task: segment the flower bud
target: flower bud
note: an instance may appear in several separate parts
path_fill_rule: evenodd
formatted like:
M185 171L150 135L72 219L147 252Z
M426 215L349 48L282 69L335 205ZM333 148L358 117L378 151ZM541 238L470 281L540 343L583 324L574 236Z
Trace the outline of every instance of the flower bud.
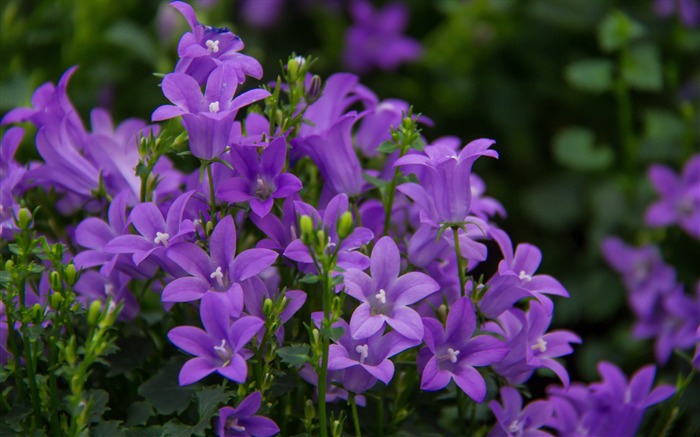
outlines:
M299 219L299 224L302 242L307 245L311 244L313 240L313 221L311 217L307 215L302 215Z
M21 229L26 230L31 226L32 216L30 212L27 208L21 208L18 213L17 218L17 226Z
M296 56L289 59L287 64L287 68L288 76L290 82L295 82L299 78L299 74L300 70L303 66L305 61L301 56Z
M66 361L72 366L76 363L76 337L74 336L70 338L70 339L67 345L64 350Z
M316 345L320 344L320 334L318 329L314 328L312 331L312 335L314 344Z
M305 419L310 422L311 421L315 418L316 414L316 413L313 401L311 399L307 399L305 403L304 414Z
M105 315L99 323L98 326L101 328L106 328L111 326L115 323L119 313L118 306L114 301L110 299L107 304L107 310Z
M50 295L50 303L51 307L55 309L59 308L60 304L64 301L64 297L63 296L60 292L56 291Z
M62 283L59 272L55 271L52 271L49 277L50 281L50 285L53 291L58 291L62 290Z
M71 263L71 264L67 265L64 271L65 275L65 279L67 284L72 287L76 283L77 279L76 274L76 270L75 265Z
M273 303L271 299L266 297L263 303L263 313L267 319L268 318L269 318L273 311Z
M14 266L15 264L13 260L12 259L8 259L5 263L5 269L6 271L11 270Z
M351 211L347 211L342 214L339 220L337 227L338 236L342 239L346 238L353 230L353 219Z
M88 309L87 318L88 325L92 327L96 326L101 315L102 305L100 301L96 300L91 302Z
M39 303L35 303L31 308L31 316L33 320L39 320L42 318L44 311L42 307Z
M321 77L317 75L313 75L312 79L307 91L306 96L307 103L311 104L319 98L321 94L322 85L322 81Z
M331 433L333 437L341 437L343 433L343 424L341 420L335 419L337 420L333 420L331 427Z

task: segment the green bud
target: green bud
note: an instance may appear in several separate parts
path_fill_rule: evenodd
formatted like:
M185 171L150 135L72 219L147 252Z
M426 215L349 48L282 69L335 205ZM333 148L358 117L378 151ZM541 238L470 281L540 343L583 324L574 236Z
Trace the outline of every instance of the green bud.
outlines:
M440 320L445 321L447 317L447 308L445 304L441 304L438 308L438 313Z
M331 428L331 432L333 437L341 437L343 432L343 425L342 421L335 419L337 420L333 420Z
M72 377L71 382L71 389L73 393L80 393L81 389L82 389L82 385L80 376L77 373Z
M323 229L319 229L316 233L316 241L318 245L317 253L323 253L325 250L327 242L326 241L326 235L324 230Z
M211 235L212 231L213 231L214 225L212 221L207 221L206 224L205 230L207 235Z
M87 318L88 325L93 327L96 326L101 315L102 305L101 301L96 300L91 302L88 309Z
M51 288L55 291L59 291L62 290L62 283L59 272L56 271L52 271L50 275L50 284Z
M113 301L109 300L107 304L107 309L105 314L98 324L99 328L106 328L111 326L115 323L119 313L118 309L118 305Z
M76 283L77 279L76 274L76 269L73 263L67 265L64 271L65 275L65 279L68 285L72 287Z
M351 211L347 211L342 214L339 220L337 227L338 236L342 239L346 238L353 230L353 219Z
M17 220L17 226L21 229L26 230L31 226L32 216L30 212L27 208L21 208L18 213Z
M318 345L319 343L320 345L320 334L318 329L314 328L312 331L312 336L314 344Z
M263 313L267 319L273 312L273 303L271 299L266 297L263 303Z
M50 303L51 307L55 309L59 308L60 304L64 301L64 297L63 296L60 292L56 291L50 295Z
M288 60L287 67L288 77L290 82L295 82L298 78L300 67L302 67L304 62L304 58L298 57L293 57Z
M35 303L31 308L31 313L33 320L39 320L42 318L44 311L42 307L39 303Z
M299 224L302 242L307 245L311 244L313 237L313 221L311 217L307 215L302 215L299 219Z
M75 364L76 360L76 337L74 336L70 338L68 345L64 349L66 361L72 366Z
M269 329L271 333L276 333L280 326L280 321L278 320L274 320L274 321L270 323L270 327Z
M316 415L316 413L313 401L311 399L307 399L305 403L304 414L305 420L310 421L314 419Z
M8 259L5 263L5 270L8 271L12 269L15 265L14 261L12 259Z
M321 93L322 85L322 81L321 77L317 75L313 75L311 82L306 95L306 99L309 104L313 103L320 97Z
M331 311L333 315L338 315L342 314L342 300L339 295L335 295L333 298L331 305Z

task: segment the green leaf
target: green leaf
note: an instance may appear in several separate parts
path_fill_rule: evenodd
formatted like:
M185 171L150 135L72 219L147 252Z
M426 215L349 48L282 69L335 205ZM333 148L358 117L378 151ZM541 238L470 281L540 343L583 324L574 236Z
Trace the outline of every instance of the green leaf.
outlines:
M276 353L287 366L298 368L310 360L309 354L310 350L310 346L306 344L295 344L278 349Z
M121 422L113 420L111 421L102 422L92 429L91 435L100 436L106 436L121 437L125 435L123 431L119 426Z
M625 58L622 67L622 74L624 79L630 87L645 91L659 91L663 86L663 78L661 61L659 52L657 48L649 44L645 44L631 49L629 56Z
M198 413L201 420L205 416L210 415L218 409L220 404L227 402L230 398L231 394L226 392L225 388L221 386L212 386L208 387L205 387L200 391L195 394L198 405Z
M91 407L89 413L89 421L92 423L96 423L100 422L102 416L105 412L109 410L108 404L109 400L109 394L104 390L89 390L89 396L92 402Z
M555 158L560 164L575 170L586 171L591 171L602 170L610 166L614 159L614 153L610 148L604 147L594 147L594 137L593 132L587 129L578 127L569 127L558 132L553 141L553 152Z
M632 41L640 37L644 34L645 30L643 26L630 18L620 11L614 11L605 18L598 27L598 39L601 49L606 52L614 52L626 46Z
M363 179L369 183L377 187L382 188L386 187L390 183L382 179L378 178L377 178L366 173L363 173Z
M301 283L308 284L313 284L318 283L319 279L318 275L314 275L308 274L301 278L299 282Z
M192 431L193 427L182 423L176 420L173 420L163 425L162 436L177 437L188 437L192 436Z
M146 425L149 418L155 415L155 413L152 405L147 402L140 401L134 403L130 405L127 411L127 416L126 420L125 425L129 427Z
M178 376L182 364L179 359L170 361L165 365L151 378L142 384L138 389L138 394L154 406L156 410L159 414L168 415L176 412L181 413L190 404L193 391L192 387L179 387Z
M161 426L152 426L145 428L139 428L127 429L125 432L126 437L160 437L164 435Z
M320 332L323 337L327 337L333 341L337 341L345 333L344 328L340 327L334 327L336 328L332 328L328 329L322 328Z
M381 153L391 154L392 153L399 149L399 145L391 141L385 141L378 146L376 150L377 151Z
M573 62L566 67L564 72L565 78L570 85L580 90L595 93L600 93L609 90L612 84L613 63L605 59L597 59L585 59Z

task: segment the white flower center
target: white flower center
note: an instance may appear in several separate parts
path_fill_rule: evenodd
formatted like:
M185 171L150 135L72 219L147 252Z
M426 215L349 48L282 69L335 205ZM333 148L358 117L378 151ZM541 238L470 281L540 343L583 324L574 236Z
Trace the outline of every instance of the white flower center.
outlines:
M528 274L523 270L521 270L519 274L519 278L524 281L529 282L532 280L532 276Z
M224 274L222 273L222 269L221 266L217 266L216 270L210 274L210 278L212 279L216 278L217 282L221 288L222 286L223 288L224 284L223 280Z
M105 283L104 287L104 291L106 296L114 296L114 285L110 283Z
M459 350L455 350L451 348L448 348L447 351L447 355L450 362L455 363L457 362L457 358L460 353L460 351Z
M509 425L508 429L509 433L514 434L519 433L522 431L523 425L524 424L517 420L515 420Z
M542 353L546 352L547 348L547 342L541 337L540 337L535 344L531 345L531 349L534 350L538 350Z
M210 53L218 53L219 49L219 41L217 40L207 40L205 44L206 44L207 50Z
M386 304L386 293L384 289L380 289L378 293L376 295L375 293L375 298L382 304Z
M156 236L153 240L155 244L162 244L163 246L167 246L170 235L167 233L156 232Z
M360 363L363 364L365 360L368 356L368 346L369 345L365 344L363 345L359 345L355 347L356 352L360 354Z
M241 425L238 424L238 418L231 418L227 420L226 425L227 428L233 431L240 432L242 432L246 431L246 430L245 426Z
M225 362L222 367L223 367L227 366L230 362L232 355L230 350L226 345L226 340L222 338L221 344L218 346L214 346L214 349L217 354L221 359L225 361Z
M212 113L218 113L220 109L220 105L218 101L214 101L209 104L209 111Z

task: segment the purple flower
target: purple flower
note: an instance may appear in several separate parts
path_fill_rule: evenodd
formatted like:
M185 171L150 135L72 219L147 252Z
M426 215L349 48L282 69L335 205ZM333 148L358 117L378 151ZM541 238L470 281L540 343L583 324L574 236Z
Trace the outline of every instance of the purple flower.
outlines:
M283 324L290 320L293 315L302 307L306 300L307 296L303 291L297 290L285 290L282 292L278 287L274 287L269 286L258 277L254 276L242 282L241 286L243 291L245 309L248 314L254 316L264 319L265 315L263 309L264 301L269 298L274 302L281 298L282 293L285 304L284 309L280 314L279 319L280 323ZM275 334L281 346L284 337L284 327L282 325Z
M363 0L358 0L351 3L350 10L355 24L347 30L345 50L343 57L343 62L349 70L365 73L375 67L385 70L394 70L401 64L408 61L412 61L420 57L422 53L421 45L417 41L402 34L408 20L408 11L406 6L397 2L389 4L379 11L375 11L370 2Z
M470 299L465 297L460 299L450 308L445 327L436 319L428 318L422 318L425 329L425 339L426 347L419 354L419 361L428 360L422 368L421 389L429 391L437 391L448 385L450 380L454 380L458 387L476 402L482 403L486 395L486 384L484 379L475 367L486 366L499 362L508 353L508 349L504 343L491 336L486 335L472 336L476 327L476 315Z
M342 327L345 333L336 344L331 345L329 349L328 370L345 370L341 380L343 387L354 393L360 394L371 388L378 380L388 385L394 375L394 365L389 358L409 348L419 344L421 340L412 340L402 336L397 330L384 335L382 331L377 331L371 335L359 340L349 335L350 329L346 322L341 320L333 327Z
M217 192L218 197L229 202L248 202L253 212L260 217L265 217L271 210L275 199L287 197L299 191L302 187L301 181L294 175L283 171L286 160L287 145L284 137L279 137L274 140L259 154L255 148L247 147L235 147L231 149L234 165L242 176L230 179L221 184Z
M279 21L280 16L283 9L285 0L268 0L264 2L253 0L246 0L242 2L241 9L241 14L243 15L245 24L261 29L265 29L269 28Z
M362 302L354 311L350 321L350 333L354 339L363 339L371 336L388 324L401 335L413 340L421 340L423 336L423 327L419 314L409 306L440 289L436 281L424 273L412 272L400 276L401 259L398 248L390 237L383 237L375 245L372 252L370 262L371 277L361 270L352 268L344 271L345 293Z
M245 82L245 75L260 79L263 73L260 63L253 58L239 53L244 47L242 40L226 28L218 28L203 25L199 22L193 9L189 4L179 1L169 3L182 13L193 31L184 34L178 45L178 52L180 59L175 68L175 72L186 74L193 77L199 84L205 83L210 73L217 67L223 64L229 65L232 69L233 74L230 79L240 83Z
M208 293L201 299L200 315L204 330L190 326L181 326L173 328L168 334L168 338L174 345L186 352L196 356L185 363L180 372L179 377L179 385L188 385L198 381L215 371L227 378L239 383L245 382L247 375L247 366L244 356L247 352L243 347L264 327L264 322L257 317L247 316L241 318L230 324L230 303L227 295L220 293Z
M694 356L692 362L694 366L698 369L700 369L700 325L699 323L696 333L696 348Z
M700 4L698 4L697 0L656 0L654 3L654 9L657 14L662 17L667 17L676 12L681 22L685 26L689 28L695 28L700 22Z
M24 128L13 127L5 132L0 143L0 236L4 239L10 240L16 229L13 216L18 212L19 205L15 199L26 188L23 183L24 176L27 171L14 160L14 155L24 135Z
M204 160L211 160L218 157L229 144L234 119L239 109L270 95L268 91L261 89L254 89L233 98L238 84L233 80L235 73L234 68L226 63L215 69L209 76L204 95L195 79L183 73L171 73L165 76L162 83L163 94L175 105L164 105L157 108L152 115L152 121L160 121L181 116L183 124L188 132L190 148L193 155Z
M700 155L696 155L688 161L680 178L669 168L662 165L653 165L649 170L648 177L661 198L650 206L646 212L645 220L647 225L654 227L662 227L677 224L691 236L700 239Z
M230 407L224 407L219 410L219 417L217 423L217 430L219 437L236 437L240 436L265 437L276 435L280 431L278 426L270 419L264 416L254 415L260 408L262 399L261 393L258 391L249 395L239 403L238 407L234 408Z
M436 227L443 223L456 224L464 223L470 211L471 197L471 168L476 159L481 156L498 157L498 152L488 149L496 142L488 139L478 139L467 144L458 154L450 147L441 145L429 146L425 148L425 154L408 154L395 161L394 166L415 165L424 166L424 171L418 176L422 184L408 183L399 186L398 190L414 200L423 211L421 221L428 223Z
M168 248L166 256L193 276L188 276L176 279L165 287L162 297L163 302L187 302L199 299L209 292L224 292L228 294L233 306L233 314L240 314L243 307L243 292L240 285L241 282L258 274L274 263L278 256L277 252L267 249L248 249L236 255L236 232L232 216L226 216L215 227L209 239L209 255L201 248L195 244L187 242L176 244Z
M489 434L489 437L546 437L553 435L539 429L546 424L551 419L553 412L553 408L550 402L542 400L531 402L523 410L522 405L522 398L518 390L507 386L500 389L502 405L495 401L490 401L488 405L497 419L497 423Z
M88 303L94 300L104 301L110 297L115 305L123 302L123 307L119 315L119 320L123 321L132 320L139 313L139 305L135 297L128 288L129 277L114 270L109 275L105 275L93 270L83 271L74 289L80 294L80 299L87 309Z

